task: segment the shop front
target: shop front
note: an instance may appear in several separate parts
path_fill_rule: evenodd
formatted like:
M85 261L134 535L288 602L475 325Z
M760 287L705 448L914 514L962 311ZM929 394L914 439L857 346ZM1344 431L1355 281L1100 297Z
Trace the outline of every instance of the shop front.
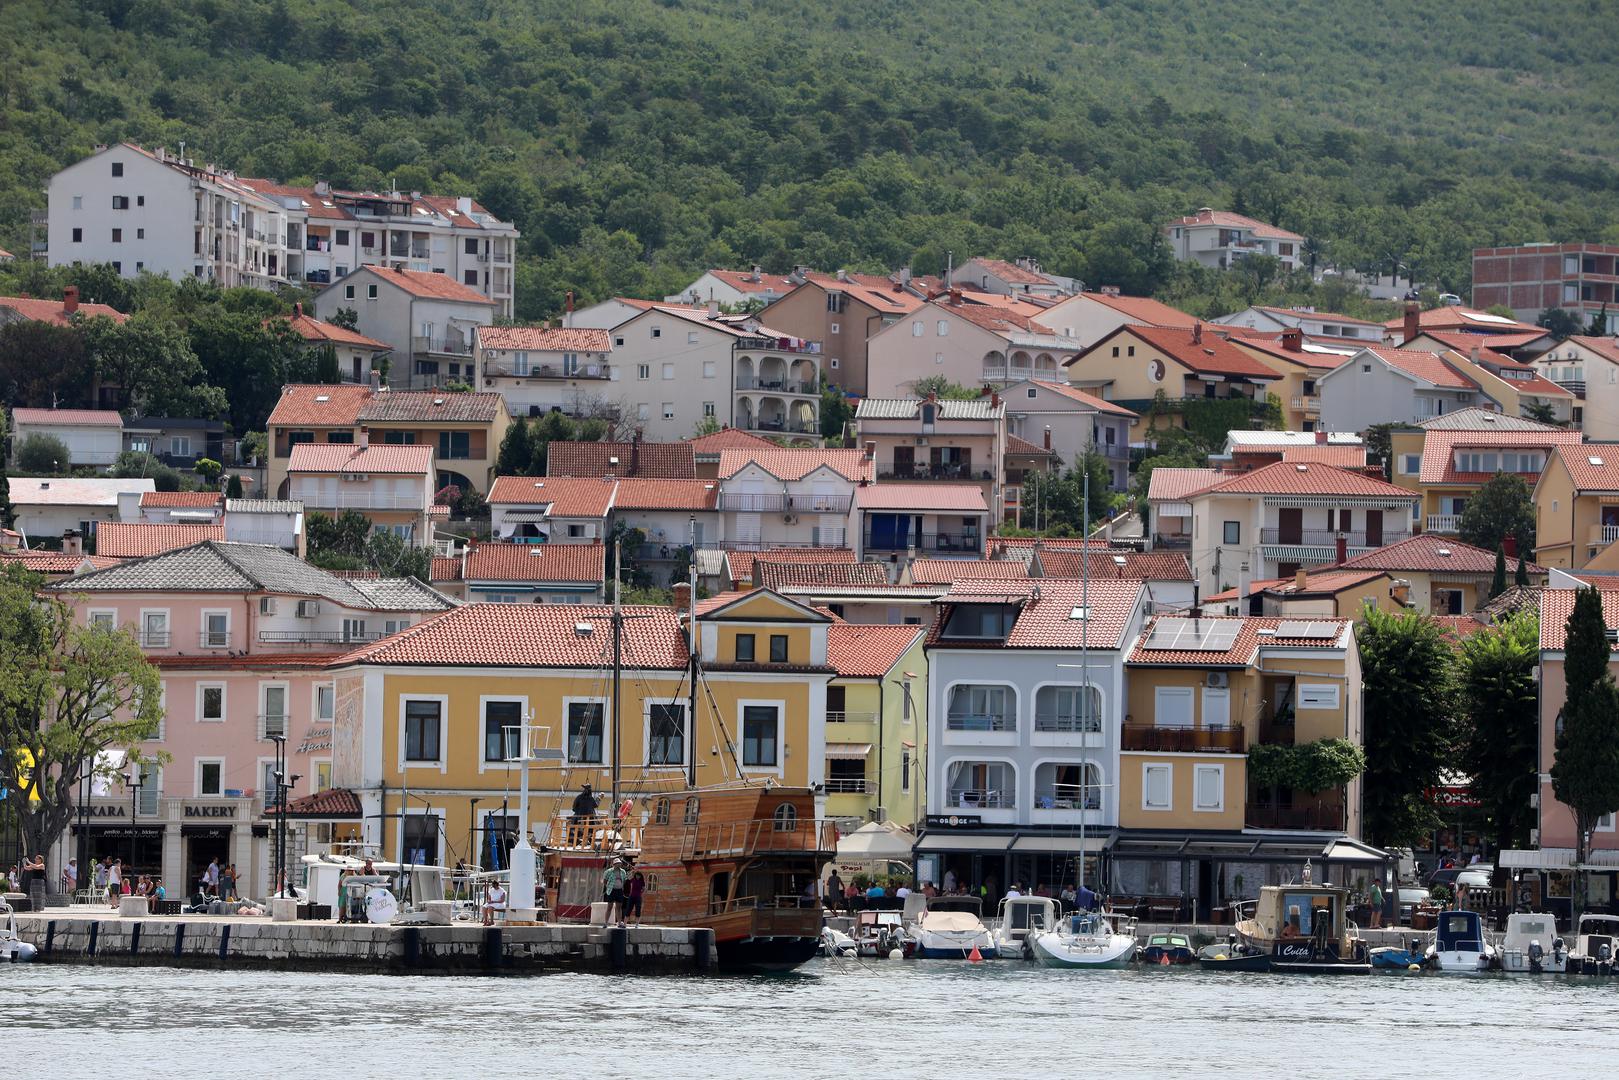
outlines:
M190 799L158 798L131 800L92 798L74 817L56 852L58 865L70 858L98 862L109 856L132 867L132 874L158 876L170 897L189 896L197 891L199 882L209 863L216 860L222 865L237 864L239 893L257 896L266 884L254 855L267 845L254 837L257 803L251 798ZM81 874L81 881L89 882L89 876Z
M985 827L971 814L928 815L925 830L916 846L916 877L919 884L929 882L948 892L952 886L987 897L985 915L993 914L1000 900L1013 885L1025 893L1039 891L1055 896L1065 887L1080 884L1083 857L1083 880L1091 889L1100 890L1105 867L1104 856L1113 838L1111 829L1081 839L1073 829L1045 830L1025 826L1009 829L1004 826Z

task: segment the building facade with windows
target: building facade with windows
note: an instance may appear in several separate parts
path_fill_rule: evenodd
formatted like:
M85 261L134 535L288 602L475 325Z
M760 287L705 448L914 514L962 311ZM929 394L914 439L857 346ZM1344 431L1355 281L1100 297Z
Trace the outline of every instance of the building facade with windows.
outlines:
M1546 589L1540 596L1540 645L1539 780L1535 842L1541 850L1560 849L1571 852L1576 846L1576 820L1570 807L1558 800L1550 775L1558 754L1557 739L1567 699L1566 665L1567 622L1574 609L1576 589ZM1614 813L1598 821L1588 840L1594 864L1600 859L1613 860L1609 853L1619 849L1619 830ZM1603 588L1601 594L1604 623L1611 643L1619 627L1619 591ZM1610 658L1608 672L1619 676L1614 659ZM1605 865L1611 867L1619 864L1608 860ZM1598 887L1608 884L1598 877Z
M824 344L821 366L828 382L848 394L864 395L881 386L868 369L868 340L880 330L921 307L925 299L900 279L839 271L835 274L808 272L792 275L793 289L773 302L759 317L781 331Z
M57 439L67 448L69 459L58 463L59 471L65 474L74 468L85 467L104 470L112 466L123 449L123 418L114 410L17 408L12 410L11 424L13 455L32 435Z
M860 401L855 414L856 441L875 459L878 482L977 484L988 506L1000 506L1004 481L1006 408L997 393L971 400L940 400L935 396L891 399L867 398Z
M426 546L433 542L430 523L435 488L432 451L429 447L406 445L369 445L363 431L356 445L294 444L287 464L286 497L303 504L307 510L335 517L352 510L368 518L374 531L388 531L414 546Z
M1509 307L1517 318L1531 323L1547 308L1560 308L1587 322L1607 307L1619 310L1619 245L1573 242L1478 248L1473 251L1472 302L1477 308Z
M882 821L914 829L921 818L924 764L927 751L927 654L924 648L926 629L918 625L858 625L840 622L828 627L828 662L838 674L827 686L826 741L826 812L848 832L869 821Z
M162 677L163 715L157 736L133 749L148 760L138 791L120 782L90 799L82 819L85 855L130 858L132 842L136 872L160 874L171 896L188 895L211 858L237 864L241 894L262 897L270 891L271 848L263 810L274 803L275 738L284 739L288 776L296 775L292 797L330 789L335 688L325 666L332 657L450 609L451 601L412 579L345 579L326 573L279 549L257 545L205 542L73 577L48 589L73 606L76 621L131 632ZM319 835L301 828L293 833L290 858L294 859ZM78 855L78 824L62 842L59 862Z
M884 324L869 340L868 393L885 397L913 396L924 381L939 378L964 386L1002 385L1029 379L1057 383L1068 382L1063 366L1081 350L1078 341L1051 330L1043 310L1019 305L987 305L968 302L957 289Z
M855 547L851 531L857 486L871 484L875 477L875 460L859 450L728 449L721 452L718 470L720 537L725 545L746 548L796 547Z
M1173 221L1163 229L1174 258L1184 261L1195 261L1206 267L1229 269L1242 259L1253 254L1275 258L1286 271L1298 270L1303 264L1302 250L1305 240L1303 236L1270 224L1235 213L1202 207L1196 213Z
M390 351L388 382L393 386L408 389L444 387L452 383L472 383L477 375L473 350L475 329L492 324L500 306L496 301L444 274L393 266L361 266L323 289L316 297L315 312L318 319L328 322L345 309L357 313L356 330L366 337L386 344Z
M614 396L611 337L606 329L499 326L481 326L473 329L476 370L475 386L500 394L513 416L531 417L558 410L572 417L603 416Z

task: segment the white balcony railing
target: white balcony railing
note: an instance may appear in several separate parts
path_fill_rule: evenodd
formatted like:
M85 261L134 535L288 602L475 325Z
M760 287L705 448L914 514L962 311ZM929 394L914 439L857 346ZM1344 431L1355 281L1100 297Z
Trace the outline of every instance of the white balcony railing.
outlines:
M292 497L304 503L306 507L316 509L363 509L413 511L423 513L427 510L427 499L422 496L398 496L361 491L329 493L305 491L301 493L295 492Z
M1454 534L1459 532L1461 514L1429 514L1426 518L1426 531L1434 533Z

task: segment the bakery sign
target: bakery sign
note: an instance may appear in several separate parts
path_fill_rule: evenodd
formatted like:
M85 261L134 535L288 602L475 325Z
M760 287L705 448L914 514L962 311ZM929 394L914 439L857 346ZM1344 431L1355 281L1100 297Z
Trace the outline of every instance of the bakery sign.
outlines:
M316 725L307 729L295 752L301 753L329 752L332 748L333 728L329 725Z

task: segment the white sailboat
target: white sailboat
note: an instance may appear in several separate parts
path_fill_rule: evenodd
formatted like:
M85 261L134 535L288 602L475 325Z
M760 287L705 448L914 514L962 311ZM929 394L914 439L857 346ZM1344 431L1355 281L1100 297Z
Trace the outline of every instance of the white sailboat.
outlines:
M1138 945L1134 920L1124 916L1091 912L1077 912L1067 918L1059 928L1053 931L1032 935L1030 941L1036 960L1046 967L1078 969L1100 969L1124 967L1134 959Z

